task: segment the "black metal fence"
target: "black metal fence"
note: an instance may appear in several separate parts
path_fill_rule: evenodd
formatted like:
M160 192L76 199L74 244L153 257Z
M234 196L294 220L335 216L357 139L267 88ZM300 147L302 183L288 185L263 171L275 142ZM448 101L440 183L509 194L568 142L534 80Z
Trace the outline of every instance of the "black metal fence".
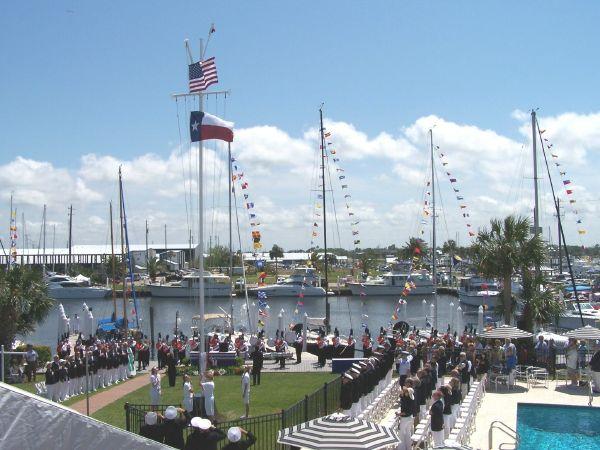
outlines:
M340 407L341 377L339 377L325 384L318 390L308 395L302 400L278 413L263 415L223 422L218 422L215 426L226 433L230 427L237 426L253 433L257 440L254 448L262 450L281 450L289 447L276 444L278 430L288 427L335 412ZM144 424L145 414L152 409L152 405L136 405L125 403L125 410L126 430L139 434L140 427ZM154 409L163 414L168 405L159 405ZM227 439L219 443L219 449L226 445ZM184 432L185 439L191 431L189 427Z

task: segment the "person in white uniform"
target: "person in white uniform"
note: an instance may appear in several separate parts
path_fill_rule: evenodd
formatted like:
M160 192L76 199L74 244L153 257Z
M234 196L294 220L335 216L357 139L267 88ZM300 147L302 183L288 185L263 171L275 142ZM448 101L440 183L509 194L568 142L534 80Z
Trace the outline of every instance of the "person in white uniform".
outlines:
M187 412L191 413L193 410L193 398L194 392L191 381L189 375L185 374L184 376L183 393L183 399L182 403L183 407Z
M250 366L245 366L244 371L242 375L241 380L242 398L244 403L245 409L245 415L241 418L249 418L250 398Z
M209 419L213 420L215 415L214 406L214 391L215 387L213 379L213 371L209 371L205 373L205 381L201 383L201 387L204 395L205 412Z
M150 396L151 404L154 410L160 404L161 390L161 378L156 367L153 367L151 371L150 380L151 387L150 388Z

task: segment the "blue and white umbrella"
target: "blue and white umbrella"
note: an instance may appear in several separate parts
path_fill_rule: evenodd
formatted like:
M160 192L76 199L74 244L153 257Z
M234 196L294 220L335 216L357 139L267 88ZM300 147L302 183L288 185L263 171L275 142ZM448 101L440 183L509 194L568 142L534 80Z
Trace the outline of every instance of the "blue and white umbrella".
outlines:
M349 417L345 415L336 413L331 415L311 420L302 424L279 430L277 443L310 449L327 450L354 449L375 450L398 445L400 440L394 430L375 423Z

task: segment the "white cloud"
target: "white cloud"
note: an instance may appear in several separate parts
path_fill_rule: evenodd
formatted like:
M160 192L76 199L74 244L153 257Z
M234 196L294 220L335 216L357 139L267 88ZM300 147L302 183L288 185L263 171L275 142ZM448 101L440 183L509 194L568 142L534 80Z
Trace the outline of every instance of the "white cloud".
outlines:
M352 239L346 205L346 200L359 221L361 246L401 244L421 229L425 184L429 177L429 129L433 127L433 139L447 166L436 155L440 241L459 232L464 241L467 229L459 204L467 204L473 230L488 223L490 218L515 213L531 216L532 196L529 114L516 110L511 114L518 122L515 128L523 135L523 143L492 130L455 122L433 115L419 118L395 134L382 131L370 137L354 125L338 121L325 120L335 154L343 170L350 189L338 193L340 183L333 179L342 245L351 246ZM76 243L103 242L107 235L108 199L117 204L117 171L122 166L131 242L143 242L146 219L150 225L150 241L162 242L165 223L169 242L188 242L188 221L196 235L197 209L197 148L168 148L164 154L141 154L127 160L111 154L84 154L75 169L61 168L49 163L19 157L0 166L0 179L5 200L14 190L15 202L30 220L40 216L43 202L49 206L48 221L57 224L57 243L65 241L67 206L74 203L74 234ZM308 128L297 137L273 126L264 125L237 130L232 150L239 172L243 170L250 189L237 192L249 194L262 231L265 248L277 243L287 248L308 247L314 215L315 190L320 159L317 128ZM597 213L597 181L594 171L600 148L600 113L584 115L568 113L552 117L540 117L540 122L571 178L577 202L573 207L564 203L570 233L575 230L574 206L587 224L589 242L600 238L600 234L591 228L592 219ZM208 144L204 148L205 228L207 235L219 235L222 243L227 235L227 174L226 151L224 145ZM544 227L553 226L553 207L546 184L541 183L541 197ZM249 244L249 218L242 198L237 198L244 246ZM457 179L463 201L457 201L445 171ZM35 242L36 227L31 226L28 233ZM337 244L337 226L332 219L330 229L335 231ZM0 209L0 220L6 220L6 213ZM352 198L344 199L343 194L352 192ZM565 196L563 185L556 188ZM429 237L428 227L423 236Z

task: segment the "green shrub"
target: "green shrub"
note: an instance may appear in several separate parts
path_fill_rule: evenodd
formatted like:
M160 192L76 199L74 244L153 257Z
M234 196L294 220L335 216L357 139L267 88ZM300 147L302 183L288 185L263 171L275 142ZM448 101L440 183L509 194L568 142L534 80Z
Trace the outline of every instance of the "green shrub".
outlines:
M52 361L52 354L49 346L38 346L34 345L33 348L38 354L38 368L44 367L46 362ZM27 352L27 345L19 345L14 351L21 352ZM20 358L21 361L25 358Z

